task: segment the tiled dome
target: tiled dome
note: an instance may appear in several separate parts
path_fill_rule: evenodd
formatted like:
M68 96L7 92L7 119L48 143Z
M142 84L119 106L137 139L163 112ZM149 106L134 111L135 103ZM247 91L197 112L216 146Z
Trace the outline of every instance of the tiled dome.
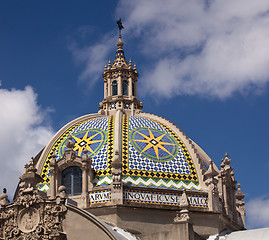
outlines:
M111 183L111 164L114 158L115 148L121 149L122 167L122 180L125 185L147 187L198 190L202 189L200 183L193 157L185 143L189 141L175 126L162 118L149 114L141 113L134 116L124 114L118 119L119 123L115 123L115 116L103 116L99 114L85 116L77 119L68 124L64 127L55 135L42 155L42 165L40 161L39 168L42 168L41 175L44 181L39 187L43 190L48 189L50 180L49 169L49 164L53 154L56 154L56 160L62 158L65 150L67 149L67 143L71 136L74 143L74 150L78 156L82 156L84 147L88 150L88 154L92 159L92 167L95 173L94 186L104 186ZM121 132L120 146L115 146L115 124L120 124ZM172 125L173 129L168 125Z

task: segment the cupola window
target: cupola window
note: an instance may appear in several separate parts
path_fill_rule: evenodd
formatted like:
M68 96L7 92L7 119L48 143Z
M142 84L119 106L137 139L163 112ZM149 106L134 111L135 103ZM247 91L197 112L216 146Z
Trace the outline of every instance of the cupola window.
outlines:
M128 82L125 80L123 80L122 85L122 89L123 93L122 91L123 95L129 96L128 95Z
M118 91L117 82L115 79L112 83L112 96L114 96L118 94Z
M82 190L82 172L79 166L72 166L65 169L61 172L61 184L65 186L67 194L72 196L73 195L77 195L81 194Z
M134 91L134 83L132 83L132 95L135 96Z

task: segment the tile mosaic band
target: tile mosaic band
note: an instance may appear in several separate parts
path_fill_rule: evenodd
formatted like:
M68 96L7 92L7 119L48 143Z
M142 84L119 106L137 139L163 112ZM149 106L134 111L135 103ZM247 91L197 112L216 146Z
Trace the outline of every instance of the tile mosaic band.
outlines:
M104 190L102 191L98 191L90 192L89 195L89 200L90 204L103 203L112 201L111 200L111 191L109 190Z
M126 190L124 192L124 201L127 202L142 203L146 203L162 205L169 205L180 206L180 204L181 194L164 193L147 191ZM208 206L208 197L206 196L191 194L192 195L188 195L189 203L190 201L190 206L194 207L207 208Z

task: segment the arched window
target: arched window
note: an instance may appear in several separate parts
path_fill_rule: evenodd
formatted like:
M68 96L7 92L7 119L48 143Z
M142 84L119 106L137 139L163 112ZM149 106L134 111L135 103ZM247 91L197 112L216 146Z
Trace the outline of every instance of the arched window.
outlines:
M123 80L122 85L122 94L128 96L128 81L127 80Z
M132 83L132 95L135 96L134 85L134 83Z
M61 184L65 186L67 194L72 196L73 195L77 195L81 194L82 190L82 172L79 166L72 166L65 169L61 172Z
M119 94L118 93L117 85L117 81L115 79L112 83L112 96Z

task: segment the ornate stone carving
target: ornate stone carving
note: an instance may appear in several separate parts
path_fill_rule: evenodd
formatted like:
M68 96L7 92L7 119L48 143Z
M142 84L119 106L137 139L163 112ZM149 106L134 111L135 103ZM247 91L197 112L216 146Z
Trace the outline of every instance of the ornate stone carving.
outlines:
M38 225L40 221L40 218L38 210L35 208L29 207L31 208L26 208L21 211L17 220L18 226L18 227L22 232L27 233L34 231Z
M67 209L64 203L65 199L63 195L53 201L49 201L44 197L40 193L37 189L36 184L39 179L32 162L26 166L25 173L20 177L21 181L19 185L19 193L17 199L12 203L0 208L0 239L25 240L50 239L59 240L66 239L66 235L63 233L62 226L62 222L65 216Z
M180 200L180 206L185 208L189 207L190 203L189 202L188 196L187 198L186 190L183 190L183 193Z
M5 209L0 212L0 220L2 223L0 236L1 236L5 239L19 240L30 239L28 240L45 239L54 239L56 240L65 239L65 235L62 231L62 221L65 215L67 209L63 203L58 204L54 203L37 204L33 207L25 208L16 204L12 204Z
M25 193L24 191L20 191L18 196L15 202L17 205L21 205L27 208L28 208L34 204L38 203L43 202L43 200L40 195L37 194L38 190L36 190L26 194Z
M0 207L3 206L7 205L8 203L9 205L8 195L6 193L7 191L5 187L3 190L3 192L0 196Z
M115 170L113 176L112 174L113 188L117 189L121 188L121 174L119 173L115 173Z
M66 191L66 187L62 185L60 187L59 185L57 197L58 195L60 198L61 199L66 199L68 197Z
M72 137L70 134L69 139L66 145L68 149L66 149L64 153L63 158L65 162L66 163L70 161L74 161L75 160L77 156L75 152L73 150L74 146L74 142L72 141Z
M190 222L190 220L189 211L186 209L184 209L180 211L180 215L179 216L177 212L177 214L175 218L174 217L174 222L177 223L183 223Z

